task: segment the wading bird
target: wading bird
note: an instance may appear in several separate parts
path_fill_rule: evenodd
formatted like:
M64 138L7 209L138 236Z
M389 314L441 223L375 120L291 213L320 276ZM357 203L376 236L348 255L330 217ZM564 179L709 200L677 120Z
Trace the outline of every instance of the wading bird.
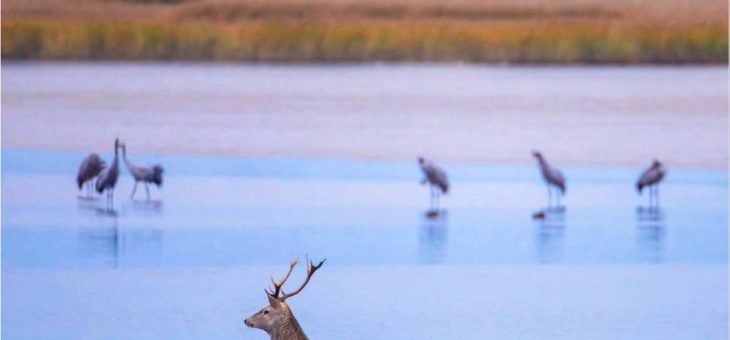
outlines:
M84 185L86 185L87 197L91 197L93 184L91 180L99 174L106 167L106 163L101 159L99 155L95 153L91 153L83 160L80 166L77 177L77 184L80 191Z
M651 166L642 173L636 184L636 188L639 194L641 194L644 187L648 187L649 193L649 204L651 207L653 200L657 206L658 205L659 195L658 187L660 183L666 174L666 170L661 162L657 160L653 160Z
M146 190L147 198L149 201L150 195L148 183L153 183L160 187L161 187L163 179L163 169L160 165L156 165L149 167L138 166L132 163L127 159L126 152L126 142L121 145L125 165L132 175L135 181L134 187L130 197L133 199L139 182L143 182Z
M113 192L118 178L119 172L118 155L118 151L120 144L118 139L115 139L114 158L112 162L110 167L105 168L98 176L96 183L96 191L101 194L105 191L107 192L107 203L113 205Z
M294 267L298 264L299 260L294 260L290 262L288 271L282 279L277 282L272 277L273 291L266 289L269 304L253 315L243 320L246 326L263 330L269 335L271 340L304 340L308 339L287 303L286 300L302 291L316 271L324 264L325 260L320 261L318 265L314 265L311 260L307 257L307 275L302 285L291 293L285 293L282 289L282 287L289 277Z
M425 159L422 157L418 157L418 163L425 176L421 181L421 185L428 183L431 191L431 198L430 203L432 211L434 207L434 199L436 203L434 208L438 209L439 203L439 198L441 194L447 194L449 189L449 182L445 171L430 160Z
M548 190L548 205L552 204L552 196L553 186L560 191L555 194L558 207L559 205L560 196L565 195L566 189L566 181L561 171L553 167L547 163L541 153L533 150L532 155L538 160L538 164L543 178L546 183Z

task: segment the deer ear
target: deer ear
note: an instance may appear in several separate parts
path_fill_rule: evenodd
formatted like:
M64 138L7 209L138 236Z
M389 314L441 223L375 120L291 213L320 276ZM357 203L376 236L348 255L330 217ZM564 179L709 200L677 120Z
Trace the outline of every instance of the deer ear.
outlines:
M282 310L283 308L283 303L277 299L268 294L267 293L267 297L269 301L270 306L276 309Z

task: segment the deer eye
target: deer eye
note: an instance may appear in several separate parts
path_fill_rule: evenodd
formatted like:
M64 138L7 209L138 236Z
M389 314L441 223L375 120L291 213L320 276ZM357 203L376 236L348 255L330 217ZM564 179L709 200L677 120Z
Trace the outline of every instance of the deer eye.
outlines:
M265 315L266 315L270 312L268 310L264 310L263 313Z

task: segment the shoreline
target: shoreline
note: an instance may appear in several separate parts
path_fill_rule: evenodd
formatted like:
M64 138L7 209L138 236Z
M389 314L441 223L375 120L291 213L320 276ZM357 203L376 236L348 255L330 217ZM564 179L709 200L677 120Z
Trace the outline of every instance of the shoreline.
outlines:
M714 62L662 63L583 63L579 62L539 63L504 62L472 62L459 60L443 61L382 60L358 61L300 61L238 60L196 60L174 59L169 60L159 59L3 59L3 64L14 65L34 64L38 65L51 64L84 65L118 65L189 66L203 65L215 67L236 66L267 67L318 67L327 68L350 67L422 67L426 66L439 67L453 67L494 68L518 69L522 68L531 69L580 69L584 68L603 69L631 69L654 68L680 69L687 68L726 68L730 67L727 61Z

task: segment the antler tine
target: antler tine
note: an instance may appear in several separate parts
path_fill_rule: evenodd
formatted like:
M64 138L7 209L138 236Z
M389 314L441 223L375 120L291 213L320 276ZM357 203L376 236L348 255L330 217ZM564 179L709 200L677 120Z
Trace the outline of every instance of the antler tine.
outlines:
M294 259L290 261L288 270L284 277L277 282L273 277L270 278L274 288L273 292L270 290L266 290L269 295L275 298L279 297L280 292L282 292L281 288L290 276L295 266L299 263L299 259Z
M296 295L303 290L303 289L308 283L311 278L318 269L323 265L326 260L326 258L321 261L315 266L311 260L308 256L306 257L307 263L307 275L305 280L299 288L294 291L290 293L285 293L281 290L282 296L279 300L284 301L290 297Z

